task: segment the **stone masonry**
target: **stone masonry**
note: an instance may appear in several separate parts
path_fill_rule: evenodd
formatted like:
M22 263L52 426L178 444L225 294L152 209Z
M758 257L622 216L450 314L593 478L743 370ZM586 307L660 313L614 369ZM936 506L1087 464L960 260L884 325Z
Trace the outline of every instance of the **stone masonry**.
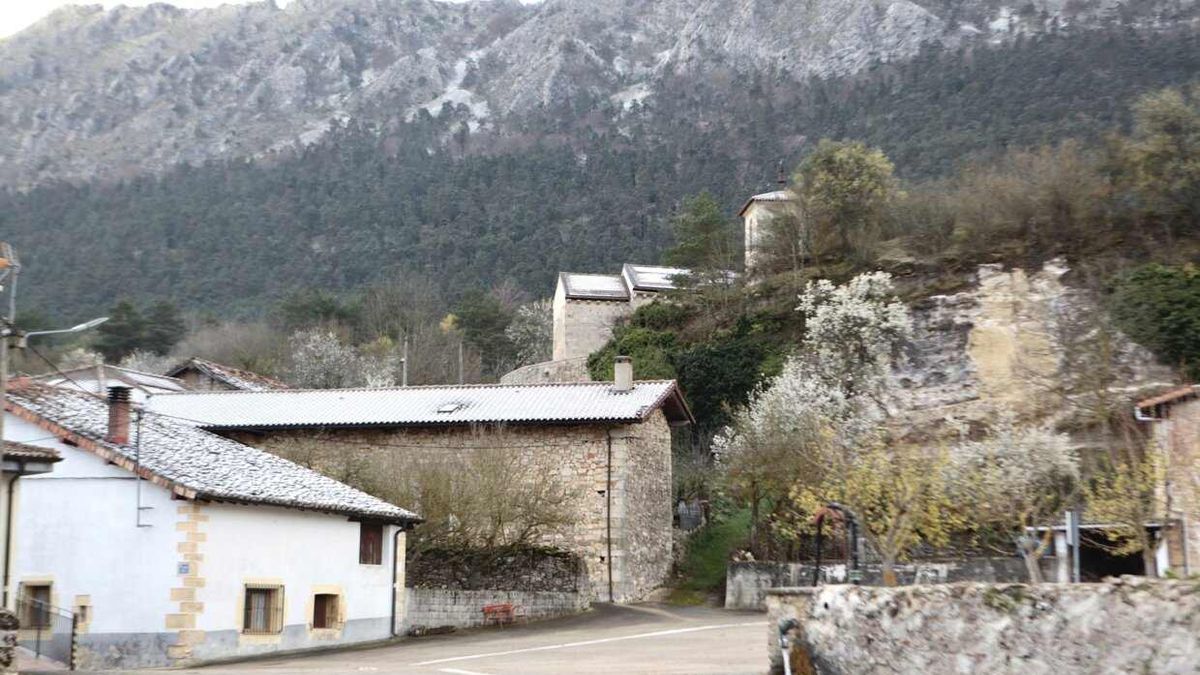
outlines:
M777 627L781 620L794 619L798 624L791 654L793 672L805 675L870 674L874 673L977 674L1006 673L1066 675L1100 673L1196 674L1200 653L1200 583L1125 577L1098 584L953 584L887 588L840 585L772 590L768 596L768 641L772 672L783 672Z
M666 580L672 560L672 492L670 428L661 409L639 424L516 425L485 430L462 427L373 429L285 430L235 435L241 441L285 456L294 446L315 441L356 453L372 471L391 476L413 461L432 454L490 448L519 454L532 477L550 470L562 480L573 496L574 527L539 543L564 549L579 556L586 564L591 597L601 601L629 602L642 599Z

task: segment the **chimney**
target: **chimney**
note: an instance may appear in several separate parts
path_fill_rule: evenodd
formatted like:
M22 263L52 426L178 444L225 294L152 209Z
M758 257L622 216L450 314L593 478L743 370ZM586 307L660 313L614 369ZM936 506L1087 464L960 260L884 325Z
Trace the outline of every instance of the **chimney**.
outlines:
M614 391L620 393L628 392L632 390L633 386L633 372L632 359L627 356L616 356L614 363Z
M116 445L127 445L129 440L131 402L130 404L131 388L123 386L110 386L108 390L109 418L106 440Z

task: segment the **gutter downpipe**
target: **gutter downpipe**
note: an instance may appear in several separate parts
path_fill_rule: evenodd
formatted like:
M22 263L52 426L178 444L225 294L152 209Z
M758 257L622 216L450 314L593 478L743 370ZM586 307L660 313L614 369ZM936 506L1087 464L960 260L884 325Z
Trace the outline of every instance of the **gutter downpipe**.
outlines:
M613 577L612 544L612 524L611 519L612 497L612 433L610 429L606 436L607 453L606 466L606 488L605 492L606 502L606 542L607 552L606 559L607 565L608 599L610 603L615 602Z
M398 637L397 628L397 610L396 606L398 595L397 587L398 579L397 568L399 549L399 536L406 531L405 525L398 525L396 531L393 536L393 556L390 613L391 617L390 634L392 638Z
M780 648L785 675L792 675L790 656L791 641L788 634L799 627L798 622L794 619L786 618L780 620L778 627Z
M5 513L6 524L3 559L4 563L3 590L3 607L8 608L10 594L9 589L11 574L11 557L14 498L15 483L20 478L21 472L17 472L8 480Z

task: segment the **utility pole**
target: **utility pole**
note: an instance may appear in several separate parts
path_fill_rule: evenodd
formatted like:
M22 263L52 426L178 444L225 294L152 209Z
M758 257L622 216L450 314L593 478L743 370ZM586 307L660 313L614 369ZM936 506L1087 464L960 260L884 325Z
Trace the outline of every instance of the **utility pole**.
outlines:
M409 354L409 338L406 332L403 337L402 366L402 387L408 387L408 376Z
M460 335L460 339L458 345L458 380L460 385L464 384L464 350L463 341Z
M5 308L6 312L0 327L0 444L4 440L6 399L8 382L9 358L9 348L11 339L15 334L15 303L20 265L15 251L8 243L0 242L0 280L8 294L8 301Z

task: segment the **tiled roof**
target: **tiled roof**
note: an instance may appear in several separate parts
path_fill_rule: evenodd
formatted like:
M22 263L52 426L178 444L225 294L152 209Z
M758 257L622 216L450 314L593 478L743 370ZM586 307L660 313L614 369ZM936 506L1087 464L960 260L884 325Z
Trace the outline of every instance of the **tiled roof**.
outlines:
M289 388L286 384L265 376L198 358L194 357L169 371L168 375L176 376L192 367L204 374L237 390L250 391L268 391Z
M629 300L629 291L620 275L581 274L562 272L560 276L560 282L563 286L567 297L574 299L611 300Z
M677 287L673 278L690 274L690 270L681 268L624 264L622 274L628 286L636 290L645 291L656 291L673 290Z
M271 392L201 392L153 396L146 405L157 412L193 421L196 425L216 429L246 429L280 427L421 426L488 424L544 424L629 423L641 421L661 407L672 423L688 423L692 419L674 381L638 381L630 392L614 392L611 383L540 384L534 385L481 385L329 390L295 390Z
M105 440L108 422L108 405L103 399L89 394L30 383L8 390L8 409L55 434L167 488L184 498L277 506L351 515L400 523L420 520L412 513L282 458L222 437L191 425L149 411L142 416L140 444L136 439L137 424L132 425L130 445L116 445Z
M784 190L779 190L755 195L749 198L739 212L739 217L744 215L747 209L753 204L759 202L776 202L780 203L793 201L794 196L790 191Z
M61 455L53 449L30 445L6 440L3 444L3 457L6 459L12 458L20 460L33 460L49 462L56 462L61 460Z
M123 384L140 389L149 393L160 392L179 392L187 390L184 384L176 378L144 372L113 365L104 365L80 367L60 372L54 372L38 376L37 380L53 386L63 386L96 393L104 393L106 387L116 384ZM98 369L104 370L102 380Z
M1140 401L1136 405L1137 408L1143 410L1165 404L1200 395L1200 385L1190 385L1178 388L1150 398Z

